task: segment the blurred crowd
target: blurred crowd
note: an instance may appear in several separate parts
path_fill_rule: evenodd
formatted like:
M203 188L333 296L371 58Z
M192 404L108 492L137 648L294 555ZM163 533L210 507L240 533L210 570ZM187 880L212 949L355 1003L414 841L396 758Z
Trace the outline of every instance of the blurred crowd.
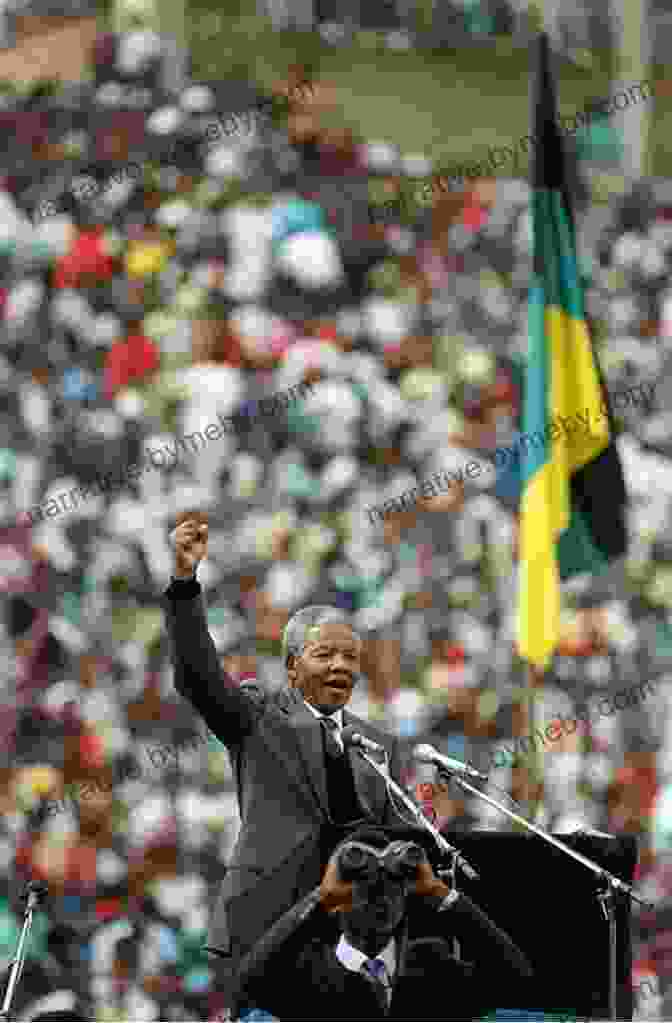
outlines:
M270 18L274 29L292 28L305 30L317 27L325 41L333 45L345 44L358 32L375 34L383 45L398 51L417 46L423 48L441 46L454 47L487 41L507 35L519 44L528 36L535 19L528 5L520 0L448 0L438 5L421 0L320 0L257 0L257 12ZM548 8L547 15L553 19L557 41L567 53L610 48L613 36L611 7L602 0L570 0L560 6ZM654 4L649 12L654 19L658 13Z
M271 689L284 683L279 637L290 614L310 602L347 608L365 639L364 676L351 707L412 744L422 740L486 770L493 750L519 736L525 674L515 644L517 478L514 466L476 476L372 523L365 510L517 441L532 244L526 182L475 180L466 192L436 189L433 205L397 220L375 214L411 182L432 177L428 159L327 126L334 93L327 82L302 89L302 68L292 67L268 103L245 81L174 82L164 39L146 30L98 37L91 83L4 91L0 98L0 688L0 969L8 966L21 924L20 885L31 877L50 883L45 913L38 915L17 1002L25 1019L48 1004L101 1020L198 1020L218 1014L216 979L202 949L209 911L237 831L236 799L227 754L173 690L160 598L173 567L168 535L179 512L198 508L209 515L209 557L200 569L211 631L223 663L238 679L254 674ZM630 182L587 173L576 195L582 275L605 382L611 392L654 381L651 400L618 409L619 443L630 499L629 557L599 578L577 578L566 585L562 640L537 706L539 725L646 681L647 697L567 731L544 754L544 787L536 790L521 767L495 759L490 781L522 799L543 799L537 821L559 833L587 827L639 836L637 888L658 910L634 916L634 981L646 992L640 1019L670 1018L672 888L666 855L672 844L672 549L672 182ZM406 782L450 830L509 827L486 803L455 798L409 766ZM263 400L311 384L273 417L257 415ZM219 417L232 418L236 428L199 440ZM238 131L210 132L236 113Z

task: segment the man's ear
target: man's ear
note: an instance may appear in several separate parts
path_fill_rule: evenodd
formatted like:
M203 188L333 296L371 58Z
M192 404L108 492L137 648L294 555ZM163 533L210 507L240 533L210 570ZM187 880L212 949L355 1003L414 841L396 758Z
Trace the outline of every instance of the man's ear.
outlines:
M295 688L297 675L296 666L296 658L294 654L287 654L286 667L288 681L291 688Z

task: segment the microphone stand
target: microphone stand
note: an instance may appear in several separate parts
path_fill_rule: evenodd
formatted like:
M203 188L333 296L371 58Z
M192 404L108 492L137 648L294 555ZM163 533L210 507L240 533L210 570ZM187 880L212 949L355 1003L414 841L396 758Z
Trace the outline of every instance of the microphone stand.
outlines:
M496 800L476 788L461 776L449 770L443 764L436 764L438 771L450 780L454 781L465 791L483 800L540 837L592 871L598 880L606 885L606 890L595 892L609 930L609 1004L610 1020L617 1021L617 932L615 912L616 893L625 894L648 909L653 909L652 905L635 894L631 886L624 882L592 860L573 850L563 842L509 809Z
M10 1009L14 994L24 968L27 942L32 925L34 911L47 894L48 886L44 882L32 881L27 884L20 900L27 902L22 930L19 939L16 952L11 964L12 968L0 1012L0 1023L7 1023L10 1018Z
M419 825L431 834L439 848L445 854L451 856L451 864L450 868L438 871L440 878L449 877L451 881L451 890L457 891L456 872L458 865L470 880L478 880L478 873L461 854L458 849L451 845L426 817L421 808L391 777L389 773L388 753L384 750L385 764L384 768L373 760L360 746L355 745L351 747L383 778L389 793L390 789L401 801L411 813ZM461 960L460 945L457 938L453 938L453 952L456 959Z
M360 747L354 746L359 755L382 777L388 789L393 792L413 815L417 823L431 834L441 851L453 857L453 867L444 873L450 874L454 873L455 867L459 866L470 880L476 880L480 877L477 872L454 846L453 847L425 816L421 808L389 775L389 767L386 754L385 761L385 769L378 764Z

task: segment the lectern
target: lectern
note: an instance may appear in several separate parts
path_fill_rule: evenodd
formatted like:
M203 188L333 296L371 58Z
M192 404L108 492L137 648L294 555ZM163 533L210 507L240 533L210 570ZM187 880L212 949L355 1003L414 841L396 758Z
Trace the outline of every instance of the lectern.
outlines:
M491 977L497 1007L503 1009L502 1018L514 1018L507 1010L517 1009L535 1013L533 1018L556 1017L609 1020L609 929L596 895L596 881L592 872L534 834L514 834L479 831L458 835L445 830L445 837L461 851L480 875L479 881L469 881L458 870L458 888L475 901L519 946L534 966L536 977L522 998L503 968L500 975ZM626 882L631 884L637 857L636 840L632 837L599 837L557 835L567 846L590 858ZM631 904L629 898L618 897L616 914L618 945L617 950L618 1020L632 1020L633 996L631 984ZM465 942L460 952L469 961L470 951Z

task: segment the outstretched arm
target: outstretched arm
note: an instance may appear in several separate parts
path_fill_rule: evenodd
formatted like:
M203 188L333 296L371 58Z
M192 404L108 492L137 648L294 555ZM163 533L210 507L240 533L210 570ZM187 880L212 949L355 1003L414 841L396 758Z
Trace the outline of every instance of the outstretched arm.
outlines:
M209 729L228 747L236 746L252 729L263 707L263 693L254 686L242 687L220 667L218 655L208 629L201 587L196 578L198 566L207 553L208 524L192 516L179 523L174 533L175 555L174 578L164 595L164 605L177 691L190 702L203 718Z

